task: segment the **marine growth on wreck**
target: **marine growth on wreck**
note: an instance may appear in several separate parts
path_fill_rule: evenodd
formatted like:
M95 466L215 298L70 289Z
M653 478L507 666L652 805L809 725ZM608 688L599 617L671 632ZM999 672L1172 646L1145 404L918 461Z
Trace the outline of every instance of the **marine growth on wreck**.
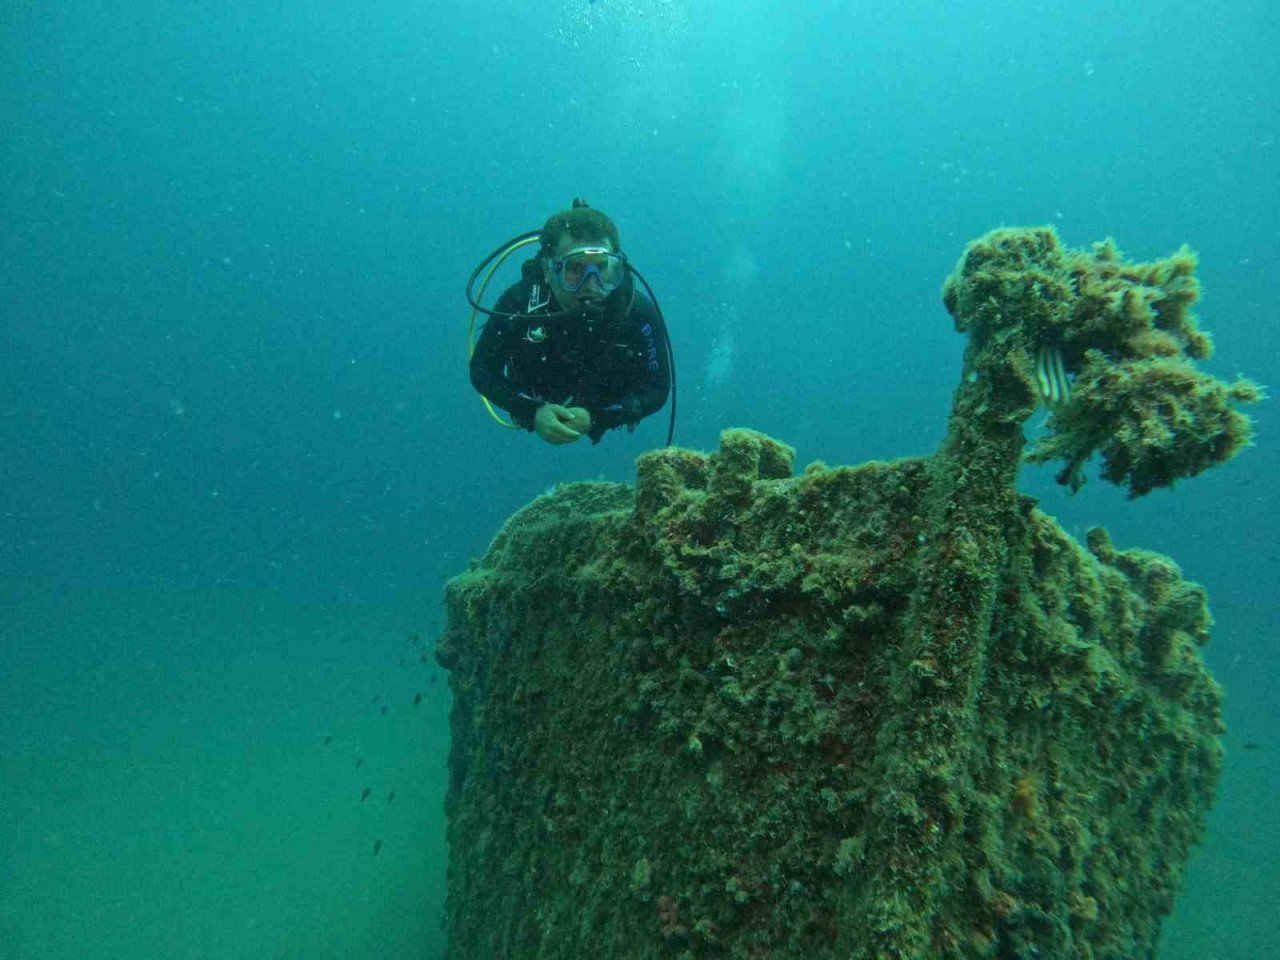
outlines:
M1138 496L1224 461L1249 442L1250 420L1234 406L1259 397L1251 382L1220 383L1195 366L1211 349L1193 314L1195 259L1185 250L1154 264L1125 263L1109 241L1084 252L1064 249L1052 229L998 230L971 244L944 288L943 303L969 341L945 440L934 456L847 467L809 466L796 476L789 446L747 429L725 430L715 453L666 448L640 457L635 484L566 484L513 515L480 561L448 584L449 624L437 650L454 690L449 792L449 896L445 919L451 960L609 958L1151 958L1216 789L1221 765L1220 692L1199 656L1212 626L1204 591L1159 554L1118 548L1097 528L1080 545L1015 488L1021 460L1061 460L1060 481L1076 487L1095 452L1105 478ZM1045 437L1027 451L1023 425L1041 403L1052 409Z

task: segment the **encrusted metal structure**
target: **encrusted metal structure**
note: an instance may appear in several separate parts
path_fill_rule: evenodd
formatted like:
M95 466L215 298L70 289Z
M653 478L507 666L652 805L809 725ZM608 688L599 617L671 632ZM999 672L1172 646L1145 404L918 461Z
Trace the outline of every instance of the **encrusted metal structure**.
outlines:
M1042 400L1053 405L1047 436L1030 456L1063 459L1062 482L1078 485L1085 461L1100 452L1104 476L1138 495L1226 459L1249 440L1249 420L1232 405L1257 398L1252 383L1220 384L1194 367L1210 348L1189 310L1196 292L1190 253L1152 264L1125 264L1108 242L1088 252L1064 251L1051 229L997 231L971 244L944 290L944 303L970 341L944 444L932 457L793 472L793 450L756 432L728 429L714 454L667 448L639 458L636 485L566 484L515 514L477 565L448 584L449 625L437 651L454 690L449 818L449 960L777 958L893 960L1152 957L1190 849L1200 836L1221 769L1220 693L1197 652L1211 630L1205 595L1167 557L1114 547L1100 528L1081 546L1015 488L1027 419Z

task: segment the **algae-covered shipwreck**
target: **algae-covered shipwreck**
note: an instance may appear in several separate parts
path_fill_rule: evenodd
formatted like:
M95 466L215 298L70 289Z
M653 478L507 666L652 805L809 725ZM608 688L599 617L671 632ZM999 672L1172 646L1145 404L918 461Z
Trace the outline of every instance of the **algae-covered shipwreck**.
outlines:
M1227 459L1249 440L1249 420L1232 406L1258 398L1251 382L1220 383L1194 366L1211 348L1190 310L1197 291L1189 252L1150 264L1125 263L1108 242L1085 252L1064 249L1051 229L997 231L970 245L944 289L944 303L969 341L944 445L931 457L832 469L817 463L795 476L789 447L748 430L726 430L715 454L667 448L640 457L636 485L567 484L515 514L477 565L448 584L448 626L437 650L454 692L448 802L450 854L446 924L450 960L621 960L625 958L1150 958L1215 792L1221 765L1220 692L1198 654L1211 625L1204 592L1161 555L1117 548L1097 529L1081 547L1014 485L1024 458L1063 460L1062 482L1075 485L1093 452L1101 455L1103 475L1138 495ZM1043 402L1053 409L1044 440L1026 452L1023 424Z

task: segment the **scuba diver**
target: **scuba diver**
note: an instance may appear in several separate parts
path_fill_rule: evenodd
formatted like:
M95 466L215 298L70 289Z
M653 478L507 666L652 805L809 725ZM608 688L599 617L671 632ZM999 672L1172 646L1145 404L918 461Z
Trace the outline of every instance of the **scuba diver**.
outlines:
M667 440L670 444L675 420L674 365L665 324L652 291L621 250L617 228L611 218L576 198L571 209L551 215L541 230L519 236L478 265L467 285L467 299L475 311L489 316L470 354L471 381L498 422L532 431L549 444L567 444L588 436L596 444L607 430L625 426L632 432L639 421L662 408L671 394L671 419ZM485 283L505 257L521 246L538 242L538 254L523 264L521 280L505 291L491 310L480 306L471 289L482 270L495 260ZM492 404L505 409L512 419L509 424L493 411Z

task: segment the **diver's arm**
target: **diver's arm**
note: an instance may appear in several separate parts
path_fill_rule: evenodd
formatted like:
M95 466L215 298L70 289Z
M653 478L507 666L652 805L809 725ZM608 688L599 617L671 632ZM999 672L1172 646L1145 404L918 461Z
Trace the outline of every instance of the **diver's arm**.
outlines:
M470 377L474 388L491 402L507 411L516 424L526 430L533 430L534 414L541 403L521 396L503 372L510 352L509 339L512 335L509 324L504 317L492 317L484 326L470 360ZM505 294L494 308L499 311L516 312L517 305L513 297L510 303Z
M591 421L590 435L597 437L606 430L626 424L634 424L662 408L666 401L669 391L669 379L664 375L659 382L650 383L641 389L629 392L618 401L601 408L587 408Z
M634 424L662 408L667 399L670 388L667 348L661 325L656 322L656 317L650 306L648 310L640 310L632 327L637 360L619 399L602 407L587 408L592 421L590 435L597 440L604 431L625 424Z

